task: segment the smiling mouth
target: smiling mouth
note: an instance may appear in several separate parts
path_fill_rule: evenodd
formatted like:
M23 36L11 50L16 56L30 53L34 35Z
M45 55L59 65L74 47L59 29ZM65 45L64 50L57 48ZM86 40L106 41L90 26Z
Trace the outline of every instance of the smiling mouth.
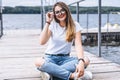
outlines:
M66 15L65 14L62 14L58 15L58 18L62 18Z

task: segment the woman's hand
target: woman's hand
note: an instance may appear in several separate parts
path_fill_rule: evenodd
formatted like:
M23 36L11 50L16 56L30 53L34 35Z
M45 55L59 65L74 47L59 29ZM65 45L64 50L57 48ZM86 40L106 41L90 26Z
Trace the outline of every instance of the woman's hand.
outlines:
M84 75L84 62L82 61L80 61L76 67L76 72L78 75L77 76L78 78Z
M47 22L51 22L52 21L54 16L53 12L48 12L46 15L46 20Z

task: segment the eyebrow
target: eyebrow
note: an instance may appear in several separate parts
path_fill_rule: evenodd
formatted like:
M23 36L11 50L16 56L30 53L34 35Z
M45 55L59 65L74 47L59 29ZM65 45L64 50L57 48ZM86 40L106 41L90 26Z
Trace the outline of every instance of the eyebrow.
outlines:
M64 10L62 9L58 10L56 10L59 11ZM55 12L56 12L56 11L55 11Z

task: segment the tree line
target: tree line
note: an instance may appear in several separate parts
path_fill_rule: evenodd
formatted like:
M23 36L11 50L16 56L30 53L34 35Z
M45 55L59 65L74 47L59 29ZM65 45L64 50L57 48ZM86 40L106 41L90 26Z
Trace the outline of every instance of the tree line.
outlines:
M31 6L15 6L17 7L4 6L3 10L3 14L40 14L41 12L42 7L40 6L33 6L35 7ZM79 13L82 14L88 14L86 13L91 14L97 14L98 12L98 7L79 7ZM101 9L102 14L107 14L113 12L120 12L120 7L107 7L105 6L101 8L102 10ZM76 12L76 6L69 6L71 13L75 14ZM44 10L45 8L45 12L52 10L52 6L45 6Z

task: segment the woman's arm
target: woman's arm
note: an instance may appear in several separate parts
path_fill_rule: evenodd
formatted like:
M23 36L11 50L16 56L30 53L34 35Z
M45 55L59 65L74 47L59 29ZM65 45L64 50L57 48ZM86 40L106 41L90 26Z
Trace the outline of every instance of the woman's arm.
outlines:
M49 27L50 24L46 23L43 30L42 31L40 35L40 41L39 39L40 45L44 45L49 39L51 34L51 30L50 32Z
M40 44L43 45L49 40L51 33L50 29L49 31L49 26L51 22L53 19L53 12L48 12L46 15L46 23L43 30L42 31L40 37Z
M81 32L80 31L76 33L75 38L75 46L77 54L78 59L84 59L84 55L82 46L81 37ZM82 76L83 76L84 72L84 60L80 60L77 66L76 67L76 71L78 74L78 78Z
M75 46L78 58L78 59L83 58L84 58L83 50L82 46L81 37L81 32L80 31L76 33L75 36Z

